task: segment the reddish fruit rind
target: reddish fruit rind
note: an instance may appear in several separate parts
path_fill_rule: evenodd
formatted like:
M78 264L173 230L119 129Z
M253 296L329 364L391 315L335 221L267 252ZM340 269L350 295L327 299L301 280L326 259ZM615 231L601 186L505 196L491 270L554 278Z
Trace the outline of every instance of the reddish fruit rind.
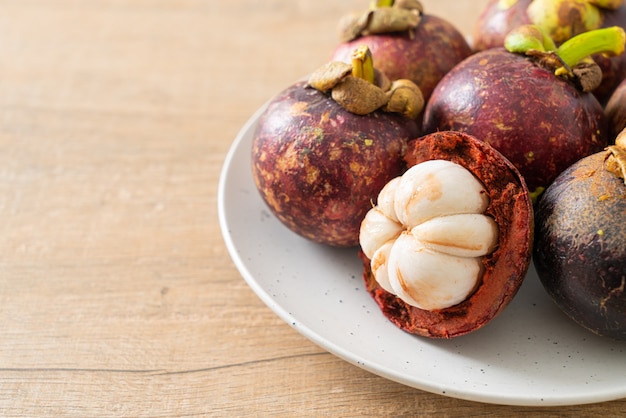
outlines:
M492 48L503 47L506 35L512 30L522 25L532 23L526 11L532 0L517 0L511 7L503 8L499 4L501 0L492 0L485 6L474 27L473 36L474 43L473 45L474 51L481 51ZM598 64L602 71L602 84L592 93L597 97L601 104L605 104L616 87L626 76L626 53L614 57L598 54L593 56L594 61ZM602 21L600 27L620 26L624 28L626 24L626 2L615 10L602 9L601 17ZM574 30L574 34L580 33L582 30Z
M396 33L369 35L360 37L352 41L343 43L337 46L332 56L332 61L350 62L353 51L361 45L367 45L371 51L376 68L386 75L391 80L408 79L417 84L426 100L442 77L458 63L471 54L471 49L463 36L452 24L438 17L429 15L423 15L419 25L413 30Z
M498 248L490 255L483 257L484 272L479 287L469 298L457 305L441 310L429 311L410 306L380 287L372 275L369 258L360 253L364 266L364 279L368 290L387 318L405 331L430 338L450 338L466 334L482 327L498 315L512 299L521 285L530 263L533 234L533 209L529 193L521 176L512 164L490 146L468 135L458 132L439 132L411 141L405 158L409 167L428 160L444 159L461 165L473 173L486 187L490 202L485 214L492 217L499 226Z
M352 114L324 94L300 82L286 89L272 100L260 118L254 136L252 148L252 170L255 183L263 199L277 218L293 231L313 241L334 246L357 246L360 224L382 187L391 179L400 174L404 167L402 158L408 140L419 135L416 122L401 115L377 111L364 116Z
M475 24L473 32L473 47L475 51L480 51L492 48L503 47L505 36L513 29L523 25L529 24L530 20L526 12L527 9L532 0L519 0L508 7L502 7L499 0L491 0L485 7Z
M607 152L600 152L582 159L562 173L546 191L538 203L536 221L535 243L533 261L540 279L548 293L559 307L577 323L594 333L622 340L626 340L626 234L626 187L623 180L603 168Z
M521 55L510 53L503 48L494 48L477 53L465 60L448 73L436 88L424 112L424 132L429 133L441 130L457 130L473 135L490 144L509 159L522 174L530 190L534 191L539 187L547 187L559 173L581 158L602 150L608 143L608 126L601 106L592 94L579 91L573 84L555 77L553 73Z

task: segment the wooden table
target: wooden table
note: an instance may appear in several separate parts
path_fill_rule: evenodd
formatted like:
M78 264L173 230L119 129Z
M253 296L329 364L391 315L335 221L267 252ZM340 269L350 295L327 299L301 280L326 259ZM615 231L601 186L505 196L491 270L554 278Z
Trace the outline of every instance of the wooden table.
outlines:
M493 416L542 412L549 416L593 416L621 414L626 408L626 400L590 405L542 409L479 404L419 391L384 379L345 362L319 348L282 321L251 291L230 260L218 224L216 191L223 160L237 132L254 111L272 95L325 62L337 41L335 29L338 16L363 7L363 0L334 2L329 0L230 0L225 2L193 0L1 0L0 5L0 313L0 416L69 416L400 416L404 415ZM445 16L468 34L483 1L455 1L453 11L445 12L452 1L423 1L430 13Z

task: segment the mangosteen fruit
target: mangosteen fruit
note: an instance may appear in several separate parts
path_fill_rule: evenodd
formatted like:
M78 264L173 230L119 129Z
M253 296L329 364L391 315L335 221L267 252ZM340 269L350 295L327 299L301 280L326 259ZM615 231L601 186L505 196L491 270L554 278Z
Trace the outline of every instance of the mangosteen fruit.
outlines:
M388 319L400 328L410 333L431 338L450 338L466 334L481 328L498 315L514 297L524 278L530 263L533 239L533 207L529 192L518 170L501 154L485 142L462 132L445 131L431 134L410 141L405 158L408 168L402 175L388 182L378 196L377 205L370 209L362 223L360 233L361 257L364 267L363 277L368 291Z
M304 237L319 243L344 247L357 245L360 223L380 190L390 179L398 175L404 168L403 158L407 141L420 135L416 117L421 114L424 102L419 89L409 80L390 81L374 68L369 51L366 47L355 50L354 63L330 62L312 74L307 81L298 82L287 88L271 100L259 119L253 138L252 149L252 171L254 182L264 201L276 217L291 230Z
M350 62L352 53L358 46L367 45L370 49L378 69L390 79L409 79L419 86L426 101L440 79L456 64L471 54L471 49L465 38L453 24L442 18L424 13L422 5L416 0L374 0L374 6L362 13L346 15L340 21L340 43L332 53L332 60Z
M480 51L491 48L502 47L504 44L504 38L512 29L531 23L526 10L532 0L490 0L480 14L474 25L472 37L472 46L475 51Z
M474 42L473 46L475 51L481 51L490 48L503 46L506 35L517 27L528 24L536 24L550 36L557 45L578 34L595 29L616 26L626 28L626 3L622 0L493 0L488 3L475 24L473 34ZM604 54L596 54L592 56L602 71L603 78L599 86L593 92L601 104L605 104L616 87L626 75L626 54L615 56L608 56Z
M626 341L626 184L624 179L626 174L626 129L616 139L616 144L603 151L581 159L559 175L546 191L538 203L536 215L536 237L533 260L538 276L549 295L565 314L584 328L598 335Z
M609 142L608 126L603 108L591 92L601 80L598 66L587 57L598 50L611 54L620 54L624 48L624 30L616 27L586 32L570 39L557 48L549 37L534 25L525 25L511 32L505 42L506 48L494 48L476 53L459 64L442 79L427 104L424 113L424 132L429 133L444 130L457 130L471 134L490 144L508 158L520 171L533 195L537 196L566 168L582 157L602 150Z
M615 138L626 126L626 79L624 79L616 89L610 98L605 108L605 113L608 119L611 130L614 134Z
M503 46L506 35L517 27L529 24L535 24L539 26L558 44L578 34L603 27L622 26L625 22L621 18L622 9L626 10L623 0L490 0L482 11L474 26L473 35L474 47L476 51Z

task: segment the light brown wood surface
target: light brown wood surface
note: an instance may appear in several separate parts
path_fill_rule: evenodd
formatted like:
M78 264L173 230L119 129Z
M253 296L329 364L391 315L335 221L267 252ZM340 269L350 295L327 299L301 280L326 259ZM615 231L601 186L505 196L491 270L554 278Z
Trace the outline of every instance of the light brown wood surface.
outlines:
M621 414L626 408L626 400L590 405L553 408L527 408L483 404L422 392L381 378L330 355L281 321L251 290L233 265L222 239L217 216L217 184L224 157L239 129L256 109L272 95L325 62L337 41L335 28L339 15L362 8L364 1L287 0L0 0L0 412L0 416L27 417L99 416L160 417L215 416L499 416L542 413L548 416L596 416ZM446 17L468 34L484 0L423 1L430 13Z

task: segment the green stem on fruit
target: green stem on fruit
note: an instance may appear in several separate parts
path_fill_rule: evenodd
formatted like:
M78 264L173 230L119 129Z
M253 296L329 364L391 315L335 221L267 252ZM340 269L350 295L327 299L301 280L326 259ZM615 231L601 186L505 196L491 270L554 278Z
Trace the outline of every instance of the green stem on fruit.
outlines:
M574 67L585 58L594 54L605 54L611 56L617 56L623 54L626 40L626 34L623 28L616 26L600 29L582 33L573 37L562 44L556 51L557 55L560 57L564 64L570 67Z
M523 25L513 30L505 37L504 46L509 52L526 54L529 51L535 51L544 52L555 51L557 48L552 39L537 25Z
M353 53L351 62L352 66L352 76L363 79L374 85L375 79L374 66L372 56L370 51L368 47L363 45L356 49Z
M611 56L617 56L623 53L626 40L626 34L623 28L616 26L584 32L569 39L557 48L555 44L543 29L537 25L523 25L513 30L506 36L504 44L507 50L511 52L537 56L537 52L554 52L560 59L564 67L573 68L584 59L592 55L601 53Z
M394 0L372 0L370 3L370 9L373 9L381 7L392 7L394 4Z
M577 81L579 88L584 91L592 91L602 82L602 74L600 68L589 58L595 54L605 54L609 56L618 56L624 52L626 40L626 34L623 28L617 26L589 31L575 36L563 43L557 48L544 29L537 25L525 25L512 30L505 38L504 45L509 52L521 54L536 58L541 65L554 71L555 75L573 79Z

